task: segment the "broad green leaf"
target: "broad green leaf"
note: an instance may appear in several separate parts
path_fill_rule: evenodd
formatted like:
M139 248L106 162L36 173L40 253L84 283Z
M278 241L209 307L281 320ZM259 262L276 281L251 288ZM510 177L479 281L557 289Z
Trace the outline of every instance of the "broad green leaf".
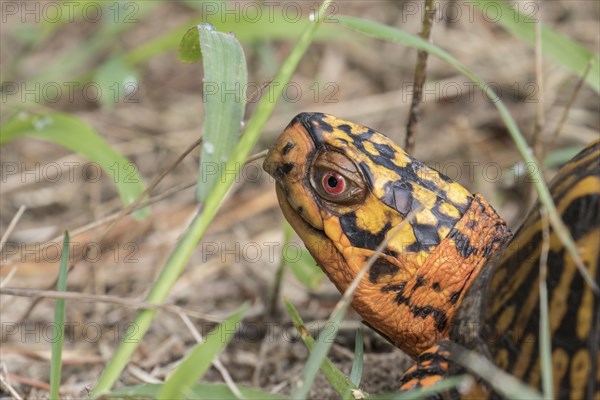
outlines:
M234 394L225 384L217 383L203 383L193 385L188 389L193 399L218 400L227 400L235 398ZM164 385L160 384L143 384L116 390L106 394L102 397L109 398L148 398L152 399L157 398ZM243 395L245 399L268 400L283 400L283 397L267 392L261 391L257 389L249 387L238 386L239 391Z
M115 57L102 65L98 70L96 76L96 82L100 91L99 95L101 104L108 108L112 108L116 103L127 102L134 103L138 101L135 96L138 90L138 84L137 71L126 63L122 57Z
M542 40L542 50L543 54L578 76L582 77L590 60L595 60L585 80L596 92L600 92L600 57L562 34L546 27L542 26L541 32ZM493 20L498 23L512 34L528 42L531 46L535 46L535 25L540 17L540 4L543 8L543 2L537 3L524 3L526 13L521 13L513 8L506 1L490 0L479 0L472 3L485 12L493 13Z
M158 395L159 398L170 399L189 398L190 390L197 380L199 380L210 367L214 358L222 351L233 337L247 307L243 306L207 335L205 342L196 345L179 365L173 373L168 377Z
M232 172L225 169L225 164L234 148L239 136L246 103L247 74L246 65L243 49L233 34L217 32L211 24L200 24L198 28L204 71L203 85L204 107L203 137L197 191L197 198L200 203L204 203L208 195L216 184L222 181L223 175Z
M194 63L198 62L202 60L202 55L200 45L199 28L195 26L188 29L181 40L178 51L178 56L179 60L185 63Z
M66 303L65 299L57 299L55 302L54 317L54 326L57 337L53 338L52 345L50 375L50 399L59 399L59 390L61 381L62 359L62 353L64 338L64 327ZM68 232L65 232L62 246L60 263L57 284L57 292L65 292L67 288L67 278L69 259L69 251L70 241Z
M33 115L21 113L13 118L0 129L0 145L21 137L28 137L45 140L58 144L80 154L99 166L111 179L116 186L120 197L125 205L129 204L144 191L144 185L135 165L111 147L90 125L79 119L66 114L58 113L51 113L40 115ZM135 216L142 217L148 214L148 208L136 212Z

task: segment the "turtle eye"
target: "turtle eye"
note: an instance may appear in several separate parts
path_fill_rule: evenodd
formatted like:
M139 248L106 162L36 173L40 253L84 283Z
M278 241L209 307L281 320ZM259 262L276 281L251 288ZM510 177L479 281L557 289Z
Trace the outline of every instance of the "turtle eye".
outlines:
M361 196L359 195L362 191L358 186L356 182L349 177L340 173L329 168L317 168L313 173L311 177L311 183L316 193L322 198L327 201L341 205L352 203L356 200L360 200Z
M366 186L362 177L354 163L346 156L338 152L325 149L315 159L309 171L309 176L310 184L315 194L327 203L329 207L349 207L361 203L367 192Z
M346 182L345 178L341 175L337 173L333 172L326 172L323 176L321 181L323 189L329 194L334 196L343 193L346 187Z

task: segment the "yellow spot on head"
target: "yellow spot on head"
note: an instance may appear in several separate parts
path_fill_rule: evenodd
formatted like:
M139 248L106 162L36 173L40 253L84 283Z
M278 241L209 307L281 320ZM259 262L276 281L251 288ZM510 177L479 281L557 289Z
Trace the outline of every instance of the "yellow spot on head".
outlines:
M430 209L425 209L420 212L416 214L415 219L418 224L424 224L436 226L438 224L438 220L435 216Z
M417 200L427 209L431 209L434 207L438 197L436 194L425 188L417 185L413 185L413 197Z
M457 208L453 205L449 203L445 202L444 202L439 205L438 209L445 215L452 218L458 218L460 217L460 213Z
M471 195L465 188L456 182L448 183L448 189L446 189L447 196L449 200L453 203L457 204L466 205Z
M363 145L366 151L375 156L376 156L380 155L379 151L376 149L372 143L373 142L364 142Z

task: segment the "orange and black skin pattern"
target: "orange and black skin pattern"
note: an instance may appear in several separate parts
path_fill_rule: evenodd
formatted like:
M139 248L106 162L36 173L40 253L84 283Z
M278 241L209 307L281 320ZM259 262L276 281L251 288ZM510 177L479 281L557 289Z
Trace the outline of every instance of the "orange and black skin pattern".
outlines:
M383 135L366 127L319 113L304 113L296 116L270 149L264 167L277 181L276 190L283 213L331 280L341 292L345 290L382 241L395 234L356 290L353 305L366 322L418 362L404 374L400 383L402 391L432 385L446 375L466 372L459 365L452 363L451 340L478 351L492 360L496 366L535 387L541 387L539 344L539 266L543 243L540 204L536 205L513 239L504 222L481 196L471 194L461 186L409 156ZM600 400L600 300L583 279L558 237L550 227L547 285L548 289L554 395L559 398ZM577 245L590 274L600 286L600 140L590 145L560 170L550 186L554 202ZM467 398L500 397L482 382L459 396ZM458 392L452 391L437 397L458 398Z
M539 265L543 242L539 203L529 215L497 262L491 266L489 276L482 275L474 285L469 297L483 294L479 314L469 322L483 328L479 333L488 354L497 366L534 387L541 387L541 378L539 348ZM554 393L557 398L572 399L600 399L600 299L582 277L560 239L551 229L547 262L548 273L547 279ZM549 186L558 211L574 239L589 273L600 287L600 141L596 141L584 149L560 170ZM451 334L451 339L460 342L466 339L464 334ZM462 319L462 309L457 318Z
M433 385L444 378L449 368L450 356L450 351L444 346L444 342L440 342L420 354L416 361L416 364L409 368L404 374L401 379L400 391L405 391Z
M390 235L391 239L368 273L360 282L354 295L353 306L363 319L406 353L414 358L448 336L453 317L472 281L495 253L511 237L506 224L480 195L473 195L457 183L413 158L382 134L364 126L319 113L302 113L293 119L271 148L264 164L265 169L275 178L277 195L283 213L321 267L341 292L345 291L380 243Z

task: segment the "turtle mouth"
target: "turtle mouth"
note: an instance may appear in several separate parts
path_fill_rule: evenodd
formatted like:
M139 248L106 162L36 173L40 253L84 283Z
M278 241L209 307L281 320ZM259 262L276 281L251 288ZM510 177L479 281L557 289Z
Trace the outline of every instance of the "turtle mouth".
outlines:
M344 271L349 271L349 267L346 261L332 240L326 234L324 230L316 227L302 216L293 206L286 195L285 188L281 183L277 182L276 187L276 191L281 209L285 217L294 230L302 240L310 253L332 282L337 286L339 290L343 291L347 288L342 281L337 275L341 273L345 276Z
M306 232L312 235L319 235L322 240L330 240L322 229L320 229L302 216L303 211L301 207L293 202L289 197L283 183L276 181L276 193L282 212L294 230L300 234Z

